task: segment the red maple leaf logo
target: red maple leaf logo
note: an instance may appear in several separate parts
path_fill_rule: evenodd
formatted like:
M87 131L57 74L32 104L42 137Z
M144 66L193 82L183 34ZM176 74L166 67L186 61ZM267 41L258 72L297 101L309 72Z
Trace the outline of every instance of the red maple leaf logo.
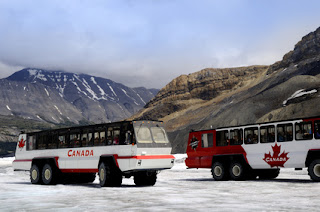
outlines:
M271 146L273 150L273 155L271 155L270 151L269 153L264 155L266 156L262 159L272 167L284 167L284 163L289 159L288 154L284 150L282 154L280 154L281 146L282 145L277 145L277 143L273 146Z
M18 147L21 148L23 148L25 145L26 141L24 139L23 141L23 137L18 143Z

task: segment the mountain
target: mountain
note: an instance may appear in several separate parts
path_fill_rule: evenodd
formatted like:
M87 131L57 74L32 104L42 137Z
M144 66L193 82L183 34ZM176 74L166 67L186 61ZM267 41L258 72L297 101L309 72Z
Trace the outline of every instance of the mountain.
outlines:
M320 27L314 32L312 32L304 37L295 46L294 50L286 54L282 60L270 66L257 66L223 69L206 69L187 75L183 75L171 81L168 85L161 89L157 95L141 111L130 118L148 118L152 119L159 118L165 121L169 137L173 145L173 152L185 152L187 143L188 133L191 129L196 130L230 126L307 117L316 116L320 116L320 109L318 105L320 104Z
M7 123L8 117L15 120L16 125L11 123L9 127L3 126L6 130L3 129L0 134L0 141L15 140L15 137L21 129L22 119L31 123L35 126L41 125L45 128L63 125L69 125L108 122L118 121L129 117L140 110L158 91L157 89L147 89L143 87L131 88L111 80L84 74L78 74L59 71L49 71L41 69L27 68L13 74L7 78L0 80L0 122Z

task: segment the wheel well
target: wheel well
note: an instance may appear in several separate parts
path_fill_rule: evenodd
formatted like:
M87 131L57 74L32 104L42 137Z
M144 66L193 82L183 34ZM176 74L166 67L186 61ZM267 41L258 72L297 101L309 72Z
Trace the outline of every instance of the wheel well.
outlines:
M102 162L108 165L112 168L116 168L120 169L119 168L117 164L117 162L114 156L100 156L100 158L98 166L99 167Z
M320 150L311 150L309 151L308 152L306 160L305 165L307 168L312 162L313 161L316 159L320 159Z
M32 161L32 165L36 164L40 169L46 164L48 163L49 164L56 168L57 168L57 165L54 158L34 158Z

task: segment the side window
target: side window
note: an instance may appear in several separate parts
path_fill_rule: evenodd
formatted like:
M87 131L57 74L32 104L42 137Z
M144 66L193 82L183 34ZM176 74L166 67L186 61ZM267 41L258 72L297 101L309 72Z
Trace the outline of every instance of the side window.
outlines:
M212 147L213 145L213 134L211 133L205 133L207 134L202 134L202 141L201 143L203 148Z
M40 134L38 134L37 137L37 149L46 149L46 145L47 135L46 137L44 133Z
M278 125L277 126L277 142L281 142L292 141L293 139L293 133L292 135L293 129L293 125L291 124L280 124Z
M230 133L230 145L241 145L243 142L243 129L234 129L236 130L231 130Z
M58 138L57 134L53 133L48 133L47 136L47 149L55 149L57 148Z
M244 132L245 140L245 144L253 144L258 143L258 128L256 127L252 127L250 128L245 128Z
M71 133L70 136L70 146L73 147L80 147L80 134L76 133Z
M60 133L59 134L58 138L59 142L59 148L67 148L68 146L67 139L66 141L66 136L64 134Z
M312 127L312 122L302 122L298 123L295 123L295 139L298 140L311 140L313 138Z
M113 143L114 145L118 145L119 144L120 134L120 129L116 129L115 127L114 132ZM152 141L151 137L150 130L148 129L150 137L149 139Z
M223 130L225 131L217 131L216 134L216 146L227 146L228 144L228 130Z
M91 130L85 129L84 129L81 136L81 145L82 147L93 146L92 132L89 131Z
M98 131L95 131L94 136L94 146L102 146L106 145L105 132L103 129L98 129Z
M113 128L111 127L110 126L107 130L107 145L112 145L113 141Z
M320 139L320 121L315 121L314 126L314 133L315 139Z
M260 127L260 143L267 143L274 142L275 140L275 127L272 125L268 126L264 126Z
M28 145L27 146L28 150L33 150L35 148L35 144L36 138L35 140L36 137L32 135L33 136L28 136L28 144L27 142Z

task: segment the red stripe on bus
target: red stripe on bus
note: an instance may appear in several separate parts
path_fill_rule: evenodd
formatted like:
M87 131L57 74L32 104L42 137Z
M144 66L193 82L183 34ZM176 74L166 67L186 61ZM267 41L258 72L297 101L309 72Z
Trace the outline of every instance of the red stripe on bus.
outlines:
M146 156L118 156L118 159L172 159L176 158L172 155L150 155Z
M15 160L12 162L32 162L32 159L22 159L20 160Z
M62 173L97 173L98 171L98 169L60 169Z

